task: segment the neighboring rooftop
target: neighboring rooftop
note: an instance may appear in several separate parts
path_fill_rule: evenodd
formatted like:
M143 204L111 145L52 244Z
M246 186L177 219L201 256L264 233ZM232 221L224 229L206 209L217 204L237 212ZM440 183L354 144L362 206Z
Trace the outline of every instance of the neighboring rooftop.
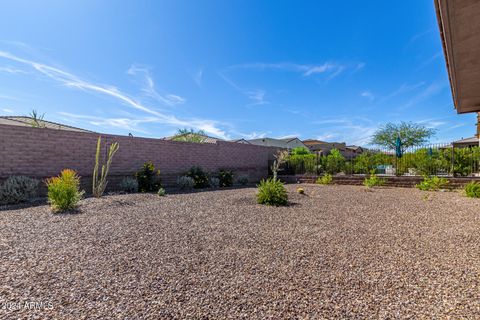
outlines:
M224 141L224 140L219 138L213 137L207 135L195 133L186 133L184 134L176 135L163 138L163 140L172 140L179 139L183 137L187 140L188 140L188 138L193 136L198 137L203 139L204 140L200 142L203 143L215 143L218 141ZM177 140L180 141L182 140Z
M280 138L282 139L264 137L266 138L261 138L248 140L251 144L258 145L275 147L288 149L292 149L298 147L306 147L306 146L301 140L296 137Z
M452 144L455 146L461 145L464 146L479 146L479 139L476 137L469 137L471 138L467 138L455 141Z
M54 129L71 131L82 132L92 132L92 131L75 127L70 126L41 119L35 119L31 117L25 116L0 116L0 124L5 125L25 126L30 127L36 127Z

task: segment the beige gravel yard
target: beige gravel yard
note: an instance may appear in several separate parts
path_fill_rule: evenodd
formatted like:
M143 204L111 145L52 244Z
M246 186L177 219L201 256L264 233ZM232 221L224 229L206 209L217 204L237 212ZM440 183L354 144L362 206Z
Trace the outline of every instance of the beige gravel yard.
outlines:
M273 318L434 318L480 318L480 200L464 198L459 192L427 193L413 189L387 188L366 191L363 187L303 185L306 196L296 194L296 185L288 185L291 206L278 208L258 205L254 201L255 188L202 192L161 197L151 194L120 195L83 200L77 214L53 215L46 205L0 211L0 318L78 319L109 318L132 319L209 318ZM25 307L25 302L37 302L37 309Z

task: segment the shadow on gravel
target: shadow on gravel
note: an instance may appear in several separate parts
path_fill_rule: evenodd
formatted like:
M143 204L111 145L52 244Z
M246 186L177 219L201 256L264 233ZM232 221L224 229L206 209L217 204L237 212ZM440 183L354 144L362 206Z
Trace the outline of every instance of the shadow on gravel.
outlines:
M48 203L46 198L39 198L29 202L25 202L17 204L0 205L0 212L3 211L15 210L29 208L40 206L47 205Z

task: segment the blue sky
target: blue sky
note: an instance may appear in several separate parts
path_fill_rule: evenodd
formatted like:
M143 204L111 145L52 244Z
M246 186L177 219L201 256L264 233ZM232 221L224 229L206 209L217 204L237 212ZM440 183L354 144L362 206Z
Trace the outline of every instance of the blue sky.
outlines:
M265 1L251 0L173 1L17 1L4 2L0 11L0 115L26 115L33 109L45 114L46 119L107 133L153 137L171 136L178 128L204 129L208 134L228 139L295 136L365 145L377 127L387 122L416 121L438 130L434 142L446 141L473 136L475 129L475 115L457 115L454 109L432 1L407 0L393 3L389 1Z

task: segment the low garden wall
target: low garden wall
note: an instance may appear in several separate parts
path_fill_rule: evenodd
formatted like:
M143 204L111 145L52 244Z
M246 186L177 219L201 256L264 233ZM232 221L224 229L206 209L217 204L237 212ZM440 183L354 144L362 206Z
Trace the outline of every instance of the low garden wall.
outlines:
M58 175L63 168L75 169L82 178L82 185L87 192L91 191L91 178L95 160L96 145L98 137L102 135L102 157L106 156L109 145L114 142L118 142L120 147L114 157L109 176L109 189L114 189L118 182L125 176L132 176L147 161L152 161L157 169L161 170L162 185L173 186L177 178L194 165L200 166L207 171L216 171L221 168L233 170L236 175L245 174L249 176L250 181L257 181L268 176L268 161L273 158L276 148L229 142L220 141L216 143L195 143L179 142L155 139L91 133L75 132L55 129L0 125L0 181L12 175L24 175L40 179Z
M384 176L380 175L379 178L385 180L385 186L398 187L414 187L422 181L423 181L423 177L419 176ZM356 175L338 175L333 177L332 184L349 185L363 185L366 176ZM319 176L297 175L280 175L279 179L288 183L315 183L318 177ZM452 188L461 188L471 181L480 181L480 177L445 177L449 182L448 186Z

